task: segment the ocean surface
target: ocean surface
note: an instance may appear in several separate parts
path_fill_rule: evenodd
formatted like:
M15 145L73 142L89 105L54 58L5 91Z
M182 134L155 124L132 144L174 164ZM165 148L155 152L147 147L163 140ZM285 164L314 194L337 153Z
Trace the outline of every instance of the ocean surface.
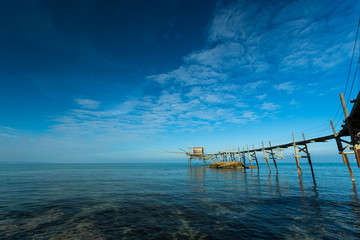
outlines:
M184 164L0 164L0 239L186 239L360 239L360 204L359 200L360 184L360 170L354 165L353 170L358 188L352 183L346 166L341 163L314 163L316 186L312 179L308 163L300 162L304 173L299 179L295 163L278 163L279 173L274 170L269 174L266 164L260 164L260 169L232 170L222 170Z

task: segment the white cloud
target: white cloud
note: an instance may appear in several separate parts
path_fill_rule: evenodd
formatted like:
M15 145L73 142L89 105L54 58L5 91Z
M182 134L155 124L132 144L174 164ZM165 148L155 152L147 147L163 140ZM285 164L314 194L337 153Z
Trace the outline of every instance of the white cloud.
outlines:
M232 103L230 102L236 101L236 97L233 95L229 93L224 89L212 89L212 86L208 87L193 87L189 93L185 94L185 96L195 99L199 99L204 102L210 103Z
M264 102L260 107L260 109L268 111L273 111L278 109L279 107L279 106L271 102Z
M78 106L79 104L81 108L90 109L96 109L100 106L100 102L90 99L84 99L78 98L73 100L78 104Z
M56 123L51 128L50 132L62 135L71 136L90 136L101 139L112 139L117 141L140 138L169 131L190 131L205 129L210 130L221 126L225 123L241 124L257 120L259 117L255 112L242 109L247 106L239 103L234 95L220 91L223 95L218 92L206 92L204 88L194 87L186 94L182 94L174 92L163 91L159 97L152 97L148 96L140 99L129 100L114 108L104 110L92 109L73 109L55 119ZM223 107L225 103L229 106Z
M256 97L258 100L262 100L266 98L267 96L267 94L264 94L260 95L256 96Z
M294 100L291 100L289 104L289 105L296 106L299 104Z
M184 59L186 63L190 63L200 64L222 72L226 69L231 69L235 66L239 66L246 62L244 58L245 54L243 45L241 43L231 42L229 43L219 44L213 48L207 49L202 50L195 53L192 53L185 57Z
M164 73L157 75L148 76L148 78L153 80L158 83L162 85L169 84L179 84L183 86L200 85L206 85L213 84L225 78L226 76L225 74L217 72L214 70L208 67L196 64L186 66L182 66L175 70L170 71L166 73Z
M266 82L266 81L261 80L259 81L248 83L242 86L242 93L247 94L253 94L257 93L259 88L263 86Z
M277 85L273 85L273 88L277 90L278 90L282 91L281 90L285 91L290 94L294 91L296 86L290 81L288 81Z

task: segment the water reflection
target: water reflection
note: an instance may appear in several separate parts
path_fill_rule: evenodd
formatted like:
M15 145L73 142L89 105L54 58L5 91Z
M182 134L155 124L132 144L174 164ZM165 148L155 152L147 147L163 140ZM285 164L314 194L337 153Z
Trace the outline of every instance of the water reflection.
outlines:
M205 192L209 188L218 188L216 189L239 191L246 196L251 196L274 195L274 197L281 197L281 189L279 179L279 175L269 173L266 178L262 179L261 176L261 172L251 169L217 169L204 167L188 166L187 169L187 173L188 184L191 188L191 191L200 192Z
M280 197L281 197L281 193L280 189L279 178L278 171L275 176L276 184L276 194Z
M240 169L234 170L213 169L197 166L171 166L121 167L105 173L103 169L97 170L62 171L60 175L46 173L50 181L42 181L37 172L30 174L31 178L25 178L23 173L6 173L12 178L23 183L18 185L18 191L6 191L0 202L0 232L5 232L8 239L167 239L260 239L359 239L360 227L360 212L359 199L356 185L350 186L348 180L334 179L330 169L326 168L325 174L318 177L318 185L312 183L311 175L305 173L299 180L292 168L279 164L279 175L263 170ZM8 182L6 174L0 174L0 190L11 189L12 185ZM37 190L42 197L37 202L28 199L28 189ZM54 195L49 199L49 192L55 188L60 189L62 196Z
M298 174L300 189L303 196L304 194L304 187L302 179L301 174Z

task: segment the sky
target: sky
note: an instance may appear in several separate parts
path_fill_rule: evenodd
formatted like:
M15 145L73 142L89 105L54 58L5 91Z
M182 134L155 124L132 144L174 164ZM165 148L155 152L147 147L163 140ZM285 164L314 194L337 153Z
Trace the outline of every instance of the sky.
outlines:
M271 140L272 145L291 142L293 131L297 140L302 138L301 133L310 138L332 134L329 120L333 118L337 130L341 129L342 112L338 111L339 93L345 90L359 17L360 4L353 0L309 1L269 1L157 0L153 1L135 0L104 1L86 0L73 1L67 0L2 0L0 7L0 162L182 162L187 160L184 155L159 152L152 149L175 151L203 145L209 153L229 148L258 147ZM309 145L310 152L320 159L334 158L341 162L334 141ZM354 71L360 51L357 45L345 99L354 98L359 90L359 80ZM350 95L350 87L354 77L355 83Z

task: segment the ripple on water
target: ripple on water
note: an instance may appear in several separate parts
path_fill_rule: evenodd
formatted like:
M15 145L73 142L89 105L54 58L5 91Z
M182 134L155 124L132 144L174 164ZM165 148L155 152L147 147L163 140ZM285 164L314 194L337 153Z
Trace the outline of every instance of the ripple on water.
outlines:
M257 171L237 170L225 171L182 165L117 165L109 166L100 164L95 167L72 165L48 168L41 166L8 171L2 170L0 177L0 191L4 193L0 202L0 231L3 239L149 239L243 239L247 238L280 239L358 239L360 230L360 207L356 189L343 178L336 177L336 190L329 174L317 175L317 188L313 184L311 176L304 168L304 174L300 182L293 165L279 164L279 174L268 173L264 167ZM321 165L322 171L328 170L336 174L336 168L341 169L342 165L331 166L327 168ZM318 170L315 163L313 169Z

